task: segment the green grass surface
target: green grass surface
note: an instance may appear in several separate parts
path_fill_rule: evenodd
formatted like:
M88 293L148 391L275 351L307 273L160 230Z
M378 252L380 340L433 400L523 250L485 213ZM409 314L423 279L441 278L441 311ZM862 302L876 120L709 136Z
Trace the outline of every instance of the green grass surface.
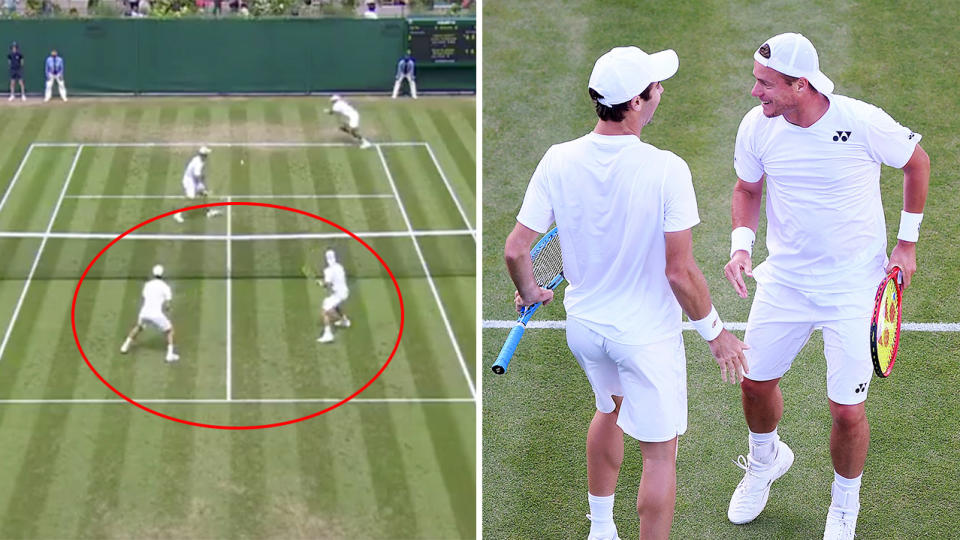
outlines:
M614 46L634 44L649 52L673 47L680 57L680 71L668 81L653 123L643 129L644 140L682 156L691 167L702 223L694 228L694 252L721 315L728 321L746 321L750 302L738 299L721 274L728 259L733 146L738 123L757 100L749 96L753 51L769 36L786 31L800 31L817 45L823 71L837 83L836 92L873 103L924 136L922 145L931 157L933 172L913 287L905 294L905 318L917 322L960 322L956 208L960 205L960 122L952 89L960 66L954 22L960 13L954 3L942 1L914 5L891 2L735 2L651 3L618 2L542 3L524 1L489 4L484 10L483 318L514 319L510 302L513 290L502 263L503 241L512 228L530 175L549 145L586 134L596 122L585 88L595 59ZM490 538L584 538L588 532L584 446L593 399L585 379L567 349L562 330L529 330L507 375L495 378L488 371L507 331L483 331L483 536ZM780 432L798 455L792 471L775 485L767 508L755 523L739 527L729 524L724 511L742 472L729 461L748 450L738 388L723 387L705 344L693 333L686 333L690 427L680 442L677 511L672 533L675 538L812 538L822 536L832 472L827 443L830 423L825 394L825 370L819 334L810 342L783 381L786 409ZM872 445L865 470L858 538L950 538L960 536L960 477L957 473L960 401L953 389L960 380L960 365L956 360L957 333L904 333L900 359L891 380L874 381L866 409L872 425ZM615 510L622 539L638 536L634 506L641 461L636 445L629 443ZM902 172L884 167L881 183L891 245L895 238L902 200ZM562 304L538 312L539 319L564 319ZM765 259L763 218L754 261Z
M475 368L475 244L470 234L475 210L474 100L431 97L414 102L356 98L366 135L378 143L413 142L418 144L360 150L338 132L334 120L322 113L325 99L264 99L77 100L48 107L15 103L0 108L1 179L16 180L0 213L0 333L13 328L0 363L0 451L11 474L0 475L0 538L475 538ZM111 142L236 143L213 148L207 182L218 201L261 201L303 209L361 234L394 273L404 301L403 338L389 368L355 401L309 421L274 429L247 431L209 430L163 420L122 402L87 369L74 342L69 311L79 275L110 238L65 237L69 234L117 234L149 218L182 206L180 178L194 146L114 146ZM338 234L330 224L281 210L235 205L211 220L196 212L182 226L167 218L143 226L136 235L166 235L164 239L126 238L105 253L92 268L77 295L76 332L90 362L119 391L173 417L226 427L281 422L311 414L353 393L375 375L394 348L401 323L399 299L393 281L373 254L348 237L247 239L245 235ZM143 333L128 356L117 350L137 314L143 280L155 262L164 263L174 294L172 313L180 363L164 363L164 338L153 331ZM320 267L324 246L339 250L352 292L344 308L354 323L330 345L316 344L323 290L301 276L302 263ZM258 142L320 143L334 146L250 146ZM453 235L409 237L406 219L419 234L453 230ZM29 280L27 292L13 322L19 298Z

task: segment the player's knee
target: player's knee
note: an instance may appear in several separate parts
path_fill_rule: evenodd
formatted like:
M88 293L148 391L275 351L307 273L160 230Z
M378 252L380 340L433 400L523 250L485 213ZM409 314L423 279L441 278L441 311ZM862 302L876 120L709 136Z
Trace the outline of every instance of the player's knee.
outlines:
M830 409L834 424L838 428L842 430L854 429L866 424L867 420L865 413L865 408L863 404L851 405L843 405L831 403Z
M755 381L744 378L741 384L741 388L744 399L750 401L761 401L767 399L770 395L776 391L777 386L777 381Z

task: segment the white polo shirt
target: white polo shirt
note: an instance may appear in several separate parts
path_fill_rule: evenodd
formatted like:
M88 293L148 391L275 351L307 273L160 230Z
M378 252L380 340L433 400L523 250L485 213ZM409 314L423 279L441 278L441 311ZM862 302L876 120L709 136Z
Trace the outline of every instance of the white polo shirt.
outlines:
M195 185L203 182L203 179L205 160L200 155L196 155L189 162L183 176L183 183L185 186L191 183Z
M758 283L773 282L803 291L840 293L877 287L886 263L886 229L879 184L881 163L900 169L906 164L921 136L900 125L880 108L848 97L834 94L829 96L830 106L823 116L807 129L791 124L782 117L766 118L759 105L746 114L737 133L734 166L739 178L747 182L757 182L766 174L767 259L753 270ZM835 301L845 302L842 294ZM829 297L820 301L830 303Z
M542 234L556 221L563 255L564 275L568 283L564 303L567 315L608 339L622 344L637 345L656 342L680 333L682 311L665 276L665 233L686 230L700 222L689 168L683 160L671 152L658 149L632 135L610 136L589 133L581 138L553 146L546 152L531 179L517 221Z
M142 292L142 306L140 312L140 317L146 317L159 315L163 315L163 305L172 300L172 292L170 287L161 279L155 278L148 281L144 286Z
M348 119L351 124L358 123L359 119L359 112L344 100L339 98L332 106L332 111L341 115Z
M324 281L330 285L332 294L345 299L348 295L348 288L346 283L345 270L339 263L335 263L327 266L324 270Z

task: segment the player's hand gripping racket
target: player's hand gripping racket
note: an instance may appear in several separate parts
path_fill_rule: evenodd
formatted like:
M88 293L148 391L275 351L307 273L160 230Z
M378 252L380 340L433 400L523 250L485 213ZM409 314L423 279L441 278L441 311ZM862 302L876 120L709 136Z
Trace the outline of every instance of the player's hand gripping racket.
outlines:
M301 272L303 276L310 280L315 281L318 285L322 284L313 268L310 264L306 263L301 266Z
M894 267L881 283L877 292L871 325L870 336L871 355L875 372L880 377L884 378L889 376L895 361L899 344L902 316L902 276L900 267Z
M562 255L557 231L555 227L539 240L531 252L534 277L540 287L553 290L563 282ZM504 374L523 335L527 324L541 304L541 302L524 308L514 327L510 332L492 368L494 374Z

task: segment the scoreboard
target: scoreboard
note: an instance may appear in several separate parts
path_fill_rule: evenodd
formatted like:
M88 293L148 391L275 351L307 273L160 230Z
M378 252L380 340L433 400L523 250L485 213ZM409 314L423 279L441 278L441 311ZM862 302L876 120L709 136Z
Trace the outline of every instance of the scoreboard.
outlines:
M408 24L407 47L418 65L458 65L465 66L476 65L476 19L454 18L447 19L429 18L410 18Z

